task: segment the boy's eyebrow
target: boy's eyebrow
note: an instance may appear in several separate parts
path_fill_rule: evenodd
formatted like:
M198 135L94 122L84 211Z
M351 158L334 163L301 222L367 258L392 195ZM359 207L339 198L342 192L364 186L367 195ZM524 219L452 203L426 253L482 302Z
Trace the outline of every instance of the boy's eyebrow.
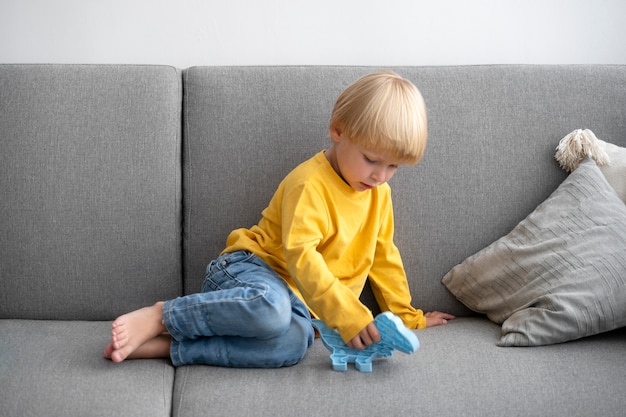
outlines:
M389 158L385 156L380 154L375 151L367 149L364 148L362 151L363 155L367 157L370 160L376 162L383 160L383 161L387 162L387 165L399 166L403 164L401 163L396 160L392 158Z
M374 157L378 159L385 159L384 155L383 155L376 151L371 149L366 148L362 148L362 153L366 155Z

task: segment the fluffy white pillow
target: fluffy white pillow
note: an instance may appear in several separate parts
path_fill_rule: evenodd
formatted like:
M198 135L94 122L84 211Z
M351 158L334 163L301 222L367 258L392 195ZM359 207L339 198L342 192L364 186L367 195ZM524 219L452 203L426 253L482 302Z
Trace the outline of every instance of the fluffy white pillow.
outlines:
M613 187L624 203L626 203L626 149L598 139L592 131L588 129L577 129L564 137L559 143L555 156L562 168L568 172L574 171L585 157L591 157L597 163L608 182Z

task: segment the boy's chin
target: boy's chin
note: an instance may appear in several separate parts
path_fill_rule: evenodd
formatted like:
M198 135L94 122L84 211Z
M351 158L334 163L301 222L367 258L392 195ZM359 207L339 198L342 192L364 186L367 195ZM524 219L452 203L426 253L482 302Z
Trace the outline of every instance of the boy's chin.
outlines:
M357 191L367 191L372 189L376 187L366 183L360 182L356 184L351 187Z

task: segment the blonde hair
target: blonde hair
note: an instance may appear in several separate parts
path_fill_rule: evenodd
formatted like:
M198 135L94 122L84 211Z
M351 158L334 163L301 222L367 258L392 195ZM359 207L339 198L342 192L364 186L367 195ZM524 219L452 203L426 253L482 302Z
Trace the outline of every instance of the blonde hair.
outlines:
M332 113L330 127L340 127L343 133L352 141L368 149L389 154L402 163L412 165L418 163L425 151L427 139L427 121L425 103L419 90L409 81L391 71L379 71L362 77L346 88L337 99Z

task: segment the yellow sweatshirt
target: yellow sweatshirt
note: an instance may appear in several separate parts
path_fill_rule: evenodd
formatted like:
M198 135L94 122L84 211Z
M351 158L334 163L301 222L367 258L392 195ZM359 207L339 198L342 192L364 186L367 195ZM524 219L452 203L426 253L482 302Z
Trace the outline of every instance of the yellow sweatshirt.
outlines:
M393 241L394 223L390 188L387 183L363 192L353 190L334 170L322 151L298 166L282 181L257 225L249 229L236 229L229 235L224 253L240 250L247 250L261 257L284 279L314 315L339 332L344 341L348 342L373 320L372 312L358 300L368 276L380 308L398 315L408 328L423 328L427 324L423 312L411 306L411 298L400 254Z

